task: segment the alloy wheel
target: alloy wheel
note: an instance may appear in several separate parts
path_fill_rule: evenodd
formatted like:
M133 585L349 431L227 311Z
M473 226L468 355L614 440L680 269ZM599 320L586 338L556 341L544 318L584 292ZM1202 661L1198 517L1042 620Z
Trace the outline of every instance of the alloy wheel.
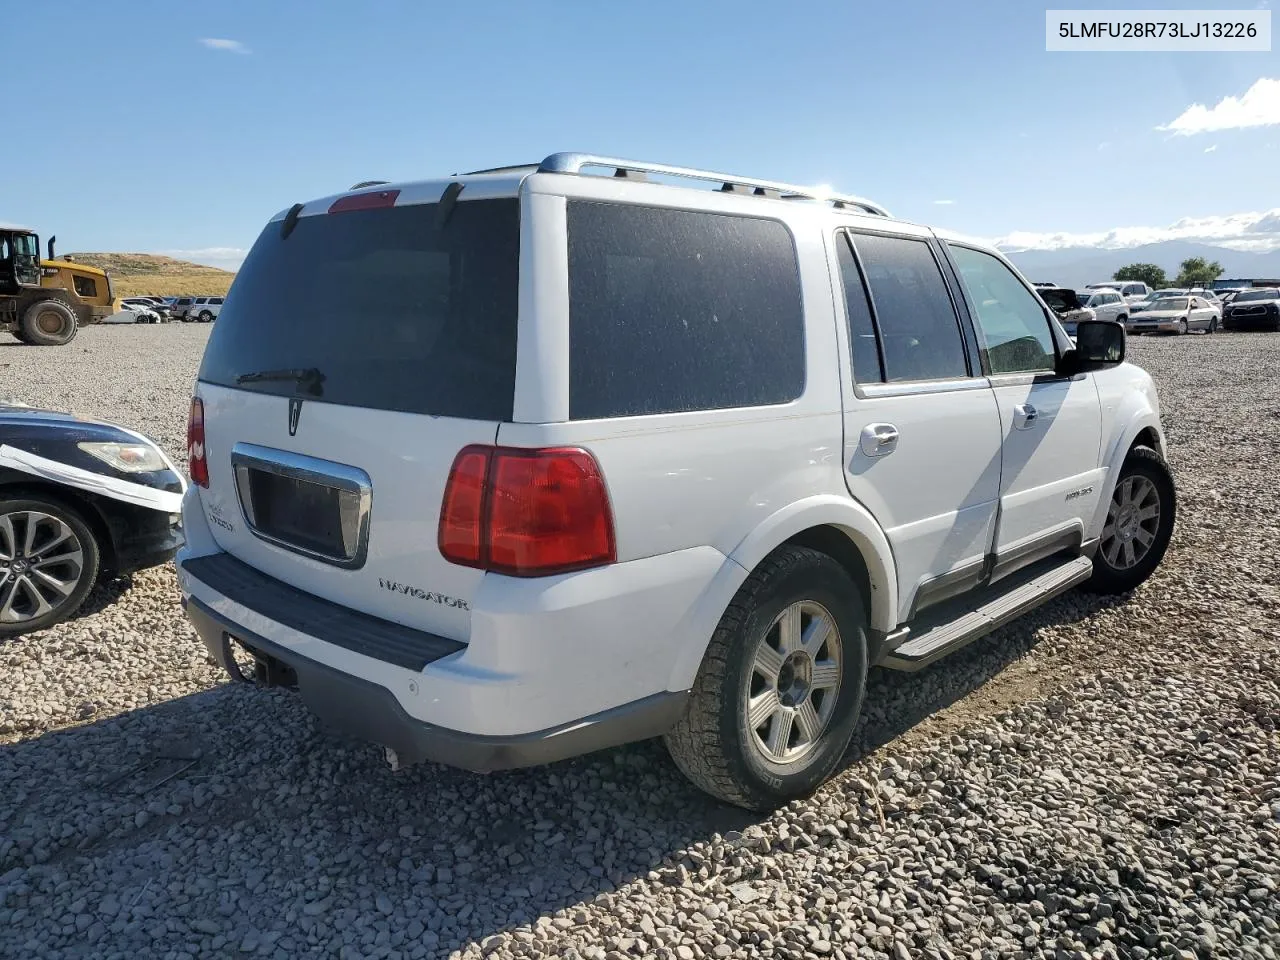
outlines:
M1100 549L1107 563L1118 571L1131 569L1145 557L1155 542L1160 522L1161 507L1159 493L1154 483L1145 476L1133 475L1122 479L1118 485L1111 502L1100 542Z
M744 700L745 721L752 743L764 759L781 766L801 760L813 750L834 715L842 677L841 639L833 615L819 603L805 600L787 606L760 638L753 653Z
M84 549L74 530L60 518L39 511L21 510L0 515L0 623L20 623L42 617L58 609L76 591L84 574Z

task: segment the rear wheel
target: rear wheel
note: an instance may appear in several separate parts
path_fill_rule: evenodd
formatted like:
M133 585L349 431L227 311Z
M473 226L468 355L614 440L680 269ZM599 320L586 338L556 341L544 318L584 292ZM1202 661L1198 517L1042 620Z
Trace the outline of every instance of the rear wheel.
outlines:
M23 341L33 345L64 345L74 338L78 330L78 324L75 314L69 305L62 300L50 298L35 302L26 309L22 319Z
M100 551L94 535L79 513L62 503L41 498L0 501L0 638L45 628L71 615L78 609L96 580L99 571Z
M1218 328L1218 318L1215 316L1211 317L1209 325L1206 331L1207 333L1212 334L1216 332Z
M665 739L676 766L699 788L724 801L760 811L814 792L834 771L850 740L864 697L867 668L867 619L858 589L841 566L826 555L806 547L781 547L748 578L725 613L711 640L691 692L686 714Z
M1176 516L1176 496L1172 476L1166 463L1154 449L1139 446L1130 452L1122 468L1113 493L1104 527L1094 559L1094 573L1085 586L1092 593L1114 594L1131 591L1150 577L1163 558L1171 538Z

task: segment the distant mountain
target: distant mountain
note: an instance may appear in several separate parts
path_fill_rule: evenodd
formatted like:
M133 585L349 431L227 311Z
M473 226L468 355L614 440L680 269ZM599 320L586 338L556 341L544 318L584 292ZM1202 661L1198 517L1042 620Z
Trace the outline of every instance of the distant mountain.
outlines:
M67 258L108 271L116 296L196 296L225 295L236 274L232 272L159 255L136 253L73 253Z
M1163 268L1171 280L1175 277L1183 260L1193 257L1202 257L1223 264L1223 278L1248 278L1255 277L1280 278L1280 249L1267 252L1245 252L1208 244L1177 240L1168 241L1121 249L1103 249L1088 247L1074 247L1051 250L1004 251L1010 260L1033 282L1053 282L1063 286L1078 286L1110 279L1118 268L1135 263L1153 263Z

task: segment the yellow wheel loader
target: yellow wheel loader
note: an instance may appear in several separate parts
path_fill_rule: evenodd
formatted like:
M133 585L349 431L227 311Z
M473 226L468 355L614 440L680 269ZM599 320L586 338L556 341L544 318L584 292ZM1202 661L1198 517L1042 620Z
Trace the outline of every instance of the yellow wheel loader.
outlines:
M106 271L54 257L54 238L49 239L47 259L41 260L39 238L31 229L0 222L0 332L9 332L22 342L33 345L62 345L73 339L80 325L98 321L118 311L120 306Z

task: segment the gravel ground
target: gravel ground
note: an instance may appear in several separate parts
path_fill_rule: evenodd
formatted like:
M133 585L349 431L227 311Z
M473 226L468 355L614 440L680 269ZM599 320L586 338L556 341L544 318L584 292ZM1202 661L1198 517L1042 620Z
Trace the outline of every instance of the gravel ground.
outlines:
M331 739L290 694L227 686L207 663L181 615L170 568L99 588L81 619L0 646L0 957L434 956L709 957L1276 957L1280 949L1280 605L1277 568L1280 503L1274 466L1280 453L1280 336L1240 334L1131 341L1130 354L1157 376L1182 501L1174 543L1160 572L1132 597L1104 600L1072 593L919 675L876 672L847 770L813 798L764 817L716 805L686 785L655 742L543 768L482 777L430 765L392 774L373 747ZM177 326L85 329L69 351L0 346L0 377L21 399L115 419L155 436L180 457L187 396L207 329Z

